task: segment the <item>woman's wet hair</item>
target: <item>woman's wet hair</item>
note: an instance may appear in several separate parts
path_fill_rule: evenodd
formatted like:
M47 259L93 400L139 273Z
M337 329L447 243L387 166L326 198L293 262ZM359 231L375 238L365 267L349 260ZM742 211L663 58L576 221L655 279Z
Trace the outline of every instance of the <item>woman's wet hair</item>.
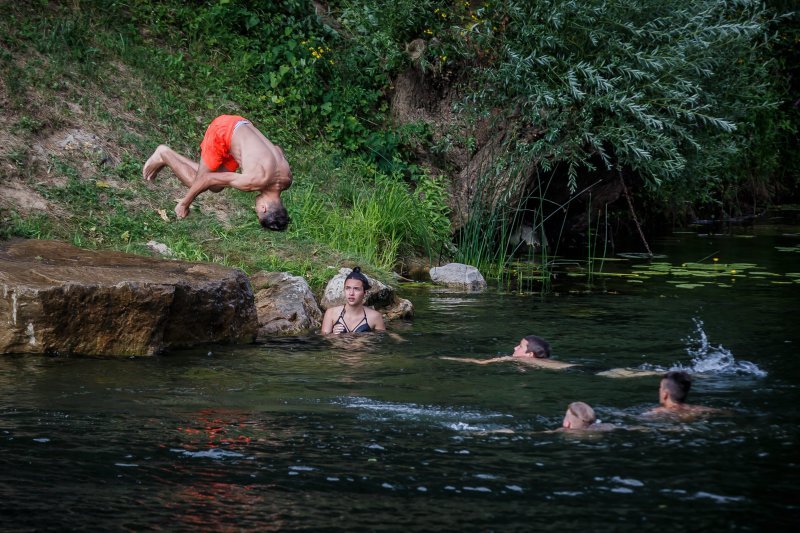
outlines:
M347 280L353 279L358 280L362 282L364 291L369 290L370 284L367 278L361 271L360 267L357 266L353 268L351 273L346 276L345 281L346 284Z
M274 231L284 231L287 227L290 221L286 208L282 205L270 208L264 213L259 218L262 228Z
M684 403L691 388L692 381L690 375L683 371L669 371L662 378L662 383L669 394L672 401L679 403Z
M549 358L551 354L551 349L549 343L540 337L534 335L523 337L527 342L527 348L528 352L533 352L536 358Z

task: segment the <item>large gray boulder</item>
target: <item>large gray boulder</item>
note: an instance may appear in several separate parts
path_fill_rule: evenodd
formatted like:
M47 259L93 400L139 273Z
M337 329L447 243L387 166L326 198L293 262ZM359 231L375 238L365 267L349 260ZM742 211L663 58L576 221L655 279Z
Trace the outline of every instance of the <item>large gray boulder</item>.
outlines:
M214 264L164 260L114 252L85 250L57 241L15 240L0 243L0 353L78 354L92 356L133 356L152 355L168 349L188 347L205 343L253 342L258 326L254 298L248 278L242 271Z
M413 306L411 302L398 296L394 288L365 274L371 286L367 293L365 305L371 306L383 314L386 321L398 318L409 318L413 316ZM345 304L344 291L344 283L347 276L353 271L349 268L341 268L338 274L329 281L325 289L319 306L326 310L331 307Z
M259 272L250 277L250 281L255 294L255 301L259 326L257 340L263 340L273 336L302 334L321 327L322 314L310 288L304 278L300 276L293 276L286 272Z
M451 263L443 266L431 268L430 273L431 279L435 284L472 291L481 291L487 287L486 281L476 267L458 263Z

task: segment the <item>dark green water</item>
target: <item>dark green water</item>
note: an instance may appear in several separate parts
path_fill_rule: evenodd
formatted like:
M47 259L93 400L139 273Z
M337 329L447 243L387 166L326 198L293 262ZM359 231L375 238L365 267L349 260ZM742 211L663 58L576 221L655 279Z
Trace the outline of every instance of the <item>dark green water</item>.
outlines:
M0 356L0 514L3 530L134 530L205 531L294 529L325 530L546 530L635 531L671 527L694 530L785 528L798 525L800 359L798 330L800 253L777 249L798 246L800 237L775 228L738 236L679 235L653 246L674 266L712 255L722 264L756 264L734 274L699 278L669 274L643 278L598 277L591 290L556 285L556 293L545 297L493 288L478 296L404 286L401 293L415 303L416 319L389 325L394 334L331 340L312 336L243 347L212 347L149 359L111 360ZM689 402L727 409L727 414L690 422L644 419L639 415L656 404L658 378L618 380L596 376L594 372L618 366L667 368L680 365L698 372ZM443 355L483 357L509 353L520 337L533 332L551 341L557 358L583 365L563 372L524 370L510 364L482 366L439 359ZM637 427L584 438L543 431L558 427L569 401L590 402L604 422ZM631 273L631 262L604 264L605 271ZM686 289L688 279L706 284Z

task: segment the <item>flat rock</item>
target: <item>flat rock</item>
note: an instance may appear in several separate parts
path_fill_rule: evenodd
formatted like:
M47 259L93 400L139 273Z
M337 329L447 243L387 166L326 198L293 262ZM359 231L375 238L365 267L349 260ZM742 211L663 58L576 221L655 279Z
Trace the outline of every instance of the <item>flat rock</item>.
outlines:
M170 349L210 343L253 342L258 326L253 293L247 276L240 270L214 264L176 261L137 256L118 252L85 250L58 241L15 240L0 243L0 353L77 354L91 356L131 356L152 355Z
M430 275L431 279L435 284L472 291L479 291L486 288L487 284L484 278L476 267L458 263L451 263L438 267L430 268Z

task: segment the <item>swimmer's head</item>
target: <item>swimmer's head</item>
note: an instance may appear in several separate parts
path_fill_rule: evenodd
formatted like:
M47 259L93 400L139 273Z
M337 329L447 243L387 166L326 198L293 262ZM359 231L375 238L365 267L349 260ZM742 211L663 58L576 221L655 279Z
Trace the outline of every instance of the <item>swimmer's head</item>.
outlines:
M287 227L290 220L286 209L279 198L275 199L268 198L266 195L262 194L256 198L256 210L262 228L274 231L284 231Z
M568 429L584 429L590 426L596 422L596 416L594 411L591 406L583 402L574 402L569 405L561 426Z
M689 374L683 371L669 371L661 378L659 395L662 402L666 399L676 403L684 403L691 388L691 378ZM667 398L664 399L665 394Z
M549 358L551 355L551 349L549 343L540 337L533 335L525 336L523 341L527 341L527 351L533 353L534 357L539 358Z
M346 276L345 281L345 285L348 280L357 280L362 282L363 287L364 291L370 290L370 284L367 278L361 271L360 267L357 266L353 268L351 273Z

